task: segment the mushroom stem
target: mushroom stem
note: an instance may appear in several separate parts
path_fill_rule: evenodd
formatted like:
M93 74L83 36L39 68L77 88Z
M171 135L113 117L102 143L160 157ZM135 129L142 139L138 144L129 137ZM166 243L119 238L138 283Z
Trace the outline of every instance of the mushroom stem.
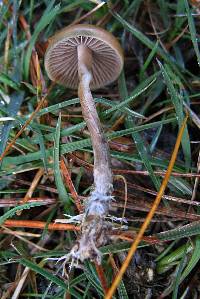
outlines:
M105 222L105 218L108 214L110 203L112 199L113 184L113 180L110 162L110 156L108 144L102 130L100 122L90 88L90 84L92 77L91 71L92 63L92 53L90 49L83 45L79 45L77 49L78 55L78 63L79 83L78 94L82 108L82 112L91 136L94 156L94 189L91 193L88 199L81 230L82 234L80 238L71 251L71 256L75 259L82 261L88 258L96 261L99 265L101 262L101 256L100 252L97 248L104 245L108 240L108 233L109 225Z
M113 181L111 168L110 163L110 156L108 144L102 130L100 122L95 105L95 104L90 88L90 83L92 79L91 69L92 65L92 54L91 50L87 47L83 45L79 45L77 50L78 52L78 62L79 84L78 93L80 101L82 108L82 112L91 136L92 143L94 156L94 192L104 195L111 195L113 188Z

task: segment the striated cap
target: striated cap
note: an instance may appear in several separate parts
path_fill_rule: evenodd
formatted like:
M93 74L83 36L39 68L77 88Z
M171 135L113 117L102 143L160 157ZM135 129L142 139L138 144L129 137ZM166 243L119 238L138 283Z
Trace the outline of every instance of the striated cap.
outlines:
M78 45L82 44L88 47L92 53L92 66L91 71L92 75L92 79L90 86L93 90L104 86L116 80L122 70L123 64L123 51L118 41L112 34L101 28L93 25L81 24L66 27L49 39L49 44L45 56L45 67L48 75L51 80L59 83L60 84L73 89L77 89L79 81L78 72L78 62L77 49Z

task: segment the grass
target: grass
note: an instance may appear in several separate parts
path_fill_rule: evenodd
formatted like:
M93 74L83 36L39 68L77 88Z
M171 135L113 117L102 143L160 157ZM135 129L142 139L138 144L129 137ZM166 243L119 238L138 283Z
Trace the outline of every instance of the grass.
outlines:
M198 8L193 1L186 0L182 1L143 1L137 0L107 1L91 14L86 15L102 1L17 1L4 1L0 8L0 154L1 158L0 179L0 221L1 225L0 244L0 297L5 298L38 298L104 298L104 294L124 263L128 251L155 198L154 193L159 191L163 176L170 161L179 130L188 111L189 119L165 194L171 196L173 202L163 198L133 258L115 293L115 298L142 298L151 292L151 298L162 296L169 298L194 298L199 296L199 229L200 225L199 200L199 121L199 25ZM91 143L85 123L82 118L79 100L76 92L50 82L44 68L44 57L48 38L61 28L77 21L81 16L86 23L97 24L112 32L119 40L124 49L125 60L124 69L117 82L94 92L95 101L110 146L114 173L123 176L128 188L128 198L125 214L127 222L124 231L121 226L121 222L113 221L116 233L112 236L113 241L101 248L103 259L100 268L90 261L84 262L84 270L72 268L69 272L69 263L58 259L67 254L75 243L78 233L73 224L66 223L53 225L56 219L67 219L64 214L75 216L79 214L92 182L92 152ZM116 180L112 216L122 217L125 198L124 181ZM39 170L45 172L38 183L37 174ZM23 273L27 268L27 279L22 280ZM153 279L147 277L150 269L153 273ZM40 227L36 228L37 221L43 221ZM144 176L145 169L149 174ZM163 175L157 175L159 170Z

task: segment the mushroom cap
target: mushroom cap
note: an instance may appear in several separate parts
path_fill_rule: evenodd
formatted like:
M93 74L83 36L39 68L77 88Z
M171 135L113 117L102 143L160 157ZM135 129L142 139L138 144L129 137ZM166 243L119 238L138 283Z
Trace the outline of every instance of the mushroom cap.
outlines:
M45 67L48 75L51 80L59 83L60 84L73 89L77 89L79 84L78 69L78 60L77 49L78 45L83 44L91 50L92 54L92 68L91 66L92 80L89 87L93 90L104 86L116 80L122 70L123 64L123 51L118 41L112 34L101 28L93 25L80 24L66 27L49 39L49 44L45 56Z

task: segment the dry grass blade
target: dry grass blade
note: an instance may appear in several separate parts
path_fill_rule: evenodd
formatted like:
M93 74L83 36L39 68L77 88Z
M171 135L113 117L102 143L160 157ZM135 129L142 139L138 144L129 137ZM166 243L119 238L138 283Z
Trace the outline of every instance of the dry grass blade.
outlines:
M121 175L117 175L113 178L117 180L122 180L124 184L124 190L125 188L124 197L125 197L124 200L124 206L122 215L121 220L121 226L123 225L123 221L125 217L126 210L128 198L128 189L127 182L124 176Z
M42 168L38 170L31 184L31 185L28 190L22 202L22 204L24 204L29 201L29 200L32 196L33 193L37 187L38 184L40 180L44 173L44 169ZM16 215L17 214L19 216L21 215L22 211L17 211Z
M72 25L79 24L79 23L87 18L93 14L105 4L105 2L101 2L90 11L78 19L76 20L72 23L70 24Z
M42 251L48 251L48 250L36 244L35 243L28 240L24 237L19 234L18 234L14 231L11 230L7 228L3 225L0 226L5 230L5 231L11 235L12 235L17 238L30 245L31 245L31 247L35 248Z
M188 115L187 115L184 120L178 135L174 149L172 155L166 174L162 183L159 191L153 204L151 209L148 214L135 239L122 266L120 269L118 274L114 280L113 283L110 288L105 297L105 299L111 299L114 293L122 278L122 277L126 270L137 249L137 247L141 240L150 222L153 217L156 210L161 200L168 182L175 162L178 152L181 141L187 121L188 117Z

